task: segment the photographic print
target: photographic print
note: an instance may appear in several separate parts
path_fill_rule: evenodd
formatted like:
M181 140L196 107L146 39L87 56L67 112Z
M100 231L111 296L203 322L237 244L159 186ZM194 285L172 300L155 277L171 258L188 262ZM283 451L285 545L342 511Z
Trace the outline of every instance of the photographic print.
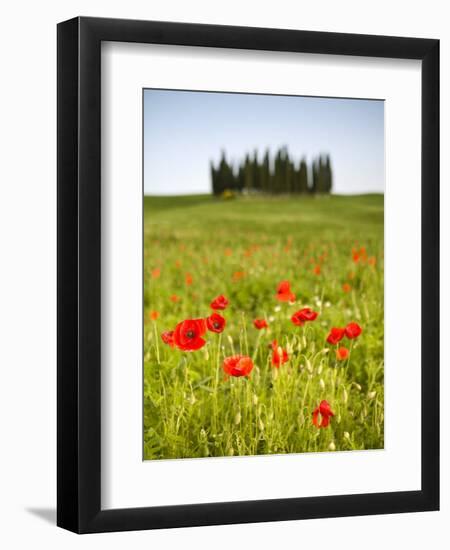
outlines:
M379 100L147 89L143 91L143 217L144 245L143 280L143 456L144 460L242 456L383 449L384 441L384 102Z

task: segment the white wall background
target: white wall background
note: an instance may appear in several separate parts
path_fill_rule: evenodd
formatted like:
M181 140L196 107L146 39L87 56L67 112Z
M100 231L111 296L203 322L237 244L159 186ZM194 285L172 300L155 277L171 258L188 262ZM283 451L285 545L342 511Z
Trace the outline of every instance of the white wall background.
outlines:
M448 283L442 285L442 391L442 510L438 513L429 513L199 528L77 537L54 526L56 450L56 183L56 22L78 15L179 21L441 38L441 143L442 281L450 281L449 208L450 144L450 25L445 1L381 0L372 6L357 0L309 2L279 0L266 6L256 1L229 0L225 2L169 0L162 2L79 0L42 2L21 1L6 4L2 10L0 112L1 159L0 166L0 366L0 546L8 549L37 547L56 548L95 548L100 544L113 548L204 548L255 547L272 549L280 544L290 547L322 547L371 550L399 542L410 549L432 548L449 541L450 503L449 469L450 459L450 407L447 402L449 384L447 336L450 329L450 296Z

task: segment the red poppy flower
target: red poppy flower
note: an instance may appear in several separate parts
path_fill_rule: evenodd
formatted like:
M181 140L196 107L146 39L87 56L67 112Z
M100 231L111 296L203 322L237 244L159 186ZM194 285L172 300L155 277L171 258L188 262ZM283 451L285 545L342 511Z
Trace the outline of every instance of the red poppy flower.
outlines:
M292 302L295 301L296 297L294 293L292 293L290 289L290 285L289 281L283 281L278 284L277 290L276 299L280 301Z
M170 300L175 303L179 301L181 299L175 294L174 294L170 296Z
M336 354L337 360L341 361L346 360L349 356L349 351L348 349L344 347L341 347L336 350Z
M345 329L343 328L336 327L332 327L329 334L328 335L326 341L330 344L335 345L339 343L341 341L345 334Z
M214 310L224 310L228 306L229 302L223 295L220 295L217 297L211 302L210 307Z
M207 328L205 319L194 319L192 320L186 320L178 323L174 331L173 340L176 346L183 351L192 351L197 350L204 346L206 342L202 337L205 333Z
M345 328L345 333L346 337L350 339L354 339L358 337L362 332L362 328L356 323L354 322L350 322Z
M309 321L313 321L318 317L318 312L313 311L311 308L303 308L292 315L291 320L295 325L299 326L303 326L305 322Z
M217 313L213 313L212 315L207 318L206 319L206 324L209 331L217 333L221 333L224 329L226 322L225 318L224 318L220 315Z
M172 347L176 346L175 345L173 335L174 337L174 331L166 331L161 334L161 337L164 343L169 345Z
M330 404L326 400L322 400L320 404L313 412L313 417L312 419L313 425L319 428L326 428L329 424L330 418L334 416L334 412L331 409ZM320 414L321 420L319 424L318 418Z
M289 357L287 351L278 346L278 344L276 340L275 339L272 343L272 365L278 368L283 364L289 360Z
M157 320L159 317L159 312L155 310L151 310L153 311L150 311L150 318L153 320Z
M152 270L151 275L153 279L159 278L160 274L161 274L161 270L158 268L156 268Z
M227 375L236 377L249 376L254 366L251 358L247 356L240 355L236 355L225 358L223 364L223 370Z
M255 319L253 322L254 325L256 329L260 330L266 328L268 328L268 324L266 320L264 319Z
M243 271L235 271L232 277L233 282L234 281L238 281L244 277L245 277L245 272Z
M313 273L316 275L320 275L321 273L321 267L320 265L316 265L313 269Z
M185 276L185 282L187 286L192 285L193 279L191 274L190 273L186 273Z
M348 283L344 283L342 286L342 288L343 292L348 293L351 291L351 285Z

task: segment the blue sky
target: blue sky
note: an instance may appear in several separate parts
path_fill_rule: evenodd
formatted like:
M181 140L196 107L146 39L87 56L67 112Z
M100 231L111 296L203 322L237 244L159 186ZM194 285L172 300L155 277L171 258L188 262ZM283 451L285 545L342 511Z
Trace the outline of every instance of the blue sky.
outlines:
M377 100L341 99L292 96L278 96L230 93L144 90L144 193L150 195L171 195L209 193L211 189L209 163L218 161L222 149L226 151L227 158L238 162L249 152L258 151L260 157L268 147L273 152L286 145L292 158L298 161L304 156L309 161L320 153L330 153L334 177L333 192L343 194L384 192L384 102Z

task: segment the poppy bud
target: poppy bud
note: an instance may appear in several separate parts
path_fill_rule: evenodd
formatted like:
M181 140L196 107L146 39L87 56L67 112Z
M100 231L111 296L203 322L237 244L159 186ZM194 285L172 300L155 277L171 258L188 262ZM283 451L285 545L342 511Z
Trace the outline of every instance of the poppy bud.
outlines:
M369 399L373 399L376 395L377 392L375 391L371 391L373 392L369 392L367 395Z
M335 451L336 449L335 443L333 441L331 442L330 443L328 447L330 451Z
M350 436L349 432L345 431L343 435L345 439L350 440Z
M325 388L325 384L323 379L321 378L319 382L319 384L322 390L326 389Z
M241 414L242 413L238 412L235 417L234 422L236 425L240 424L241 420Z
M347 403L348 399L348 394L345 388L343 390L342 398L344 403Z

